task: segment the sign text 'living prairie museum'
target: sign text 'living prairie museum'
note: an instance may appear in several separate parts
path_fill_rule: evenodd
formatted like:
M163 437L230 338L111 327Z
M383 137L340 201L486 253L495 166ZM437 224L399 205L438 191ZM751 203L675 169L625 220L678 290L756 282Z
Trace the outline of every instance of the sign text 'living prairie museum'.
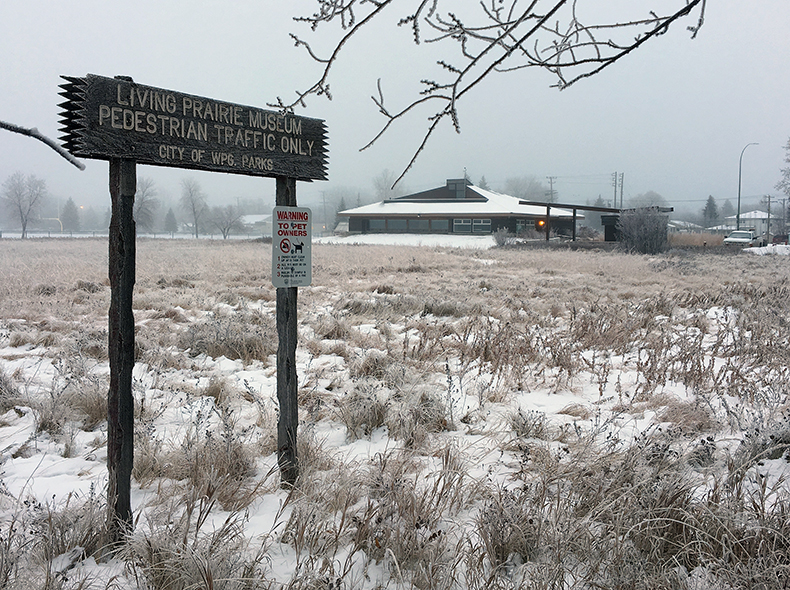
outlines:
M66 102L59 105L65 109L62 115L64 147L75 156L100 159L124 158L147 164L271 177L281 176L301 180L325 180L327 176L327 144L325 123L321 120L231 103L138 84L126 79L89 75L85 77L63 77L67 82L61 85Z

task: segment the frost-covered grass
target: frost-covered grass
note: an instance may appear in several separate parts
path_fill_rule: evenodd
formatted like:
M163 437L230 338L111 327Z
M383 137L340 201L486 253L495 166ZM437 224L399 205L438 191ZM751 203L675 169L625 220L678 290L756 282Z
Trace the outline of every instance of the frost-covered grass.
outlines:
M559 249L486 249L333 244L313 245L313 287L299 289L299 480L293 491L280 490L276 465L275 292L269 281L270 246L252 242L140 241L134 309L137 329L135 468L133 474L134 533L117 553L104 547L106 460L107 319L106 242L100 240L0 241L0 588L460 588L665 588L712 589L782 587L790 575L790 500L788 485L790 437L790 268L786 258L678 252L654 257Z

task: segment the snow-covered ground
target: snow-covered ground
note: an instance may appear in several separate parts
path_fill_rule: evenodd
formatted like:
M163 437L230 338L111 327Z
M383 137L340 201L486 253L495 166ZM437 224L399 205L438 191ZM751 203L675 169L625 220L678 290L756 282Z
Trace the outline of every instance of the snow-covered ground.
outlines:
M330 236L315 238L314 243L332 244L363 245L419 246L424 247L440 247L482 249L492 248L495 244L493 236L489 235L480 235L436 234L432 235L424 234L353 234L344 236Z
M25 568L9 588L39 587L48 576L65 588L164 588L155 566L179 568L179 579L210 586L190 577L213 566L214 587L244 587L230 561L249 558L261 587L334 588L482 587L625 588L648 576L679 588L736 588L727 581L725 558L715 558L717 529L693 535L702 525L736 528L760 515L770 524L788 505L787 356L787 262L783 258L634 256L602 252L504 251L487 237L379 236L319 239L314 251L314 285L300 290L300 342L298 354L301 453L308 478L291 494L278 487L276 451L276 374L271 349L260 359L235 359L197 349L236 337L235 329L273 339L274 292L260 268L270 257L259 244L140 243L135 312L140 350L133 380L137 407L136 475L132 499L137 526L129 550L111 558L80 549L86 518L101 523L103 512L86 517L85 506L102 506L107 480L105 422L90 424L81 412L106 391L109 367L101 351L108 289L103 283L102 255L72 242L61 246L72 254L18 242L0 260L0 399L3 411L0 421L0 564L11 557ZM712 495L763 503L762 513L733 504L730 522L710 503ZM752 534L772 543L786 533L756 532L756 520L738 532L745 552ZM251 461L231 491L220 464ZM787 546L774 545L770 568L787 568ZM181 526L187 505L206 518L202 525ZM737 558L760 579L773 579L744 555ZM203 481L194 472L204 468L214 475ZM565 582L548 583L550 573Z

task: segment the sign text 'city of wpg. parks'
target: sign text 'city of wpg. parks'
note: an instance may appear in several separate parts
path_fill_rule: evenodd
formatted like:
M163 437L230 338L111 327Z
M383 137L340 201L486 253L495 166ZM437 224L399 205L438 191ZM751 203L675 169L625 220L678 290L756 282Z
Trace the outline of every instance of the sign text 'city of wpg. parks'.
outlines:
M61 85L66 102L62 104L63 146L75 156L98 159L123 158L145 164L271 177L285 177L306 181L327 179L327 131L324 121L206 98L138 84L127 79L104 77L90 74L84 77L63 77L67 82Z

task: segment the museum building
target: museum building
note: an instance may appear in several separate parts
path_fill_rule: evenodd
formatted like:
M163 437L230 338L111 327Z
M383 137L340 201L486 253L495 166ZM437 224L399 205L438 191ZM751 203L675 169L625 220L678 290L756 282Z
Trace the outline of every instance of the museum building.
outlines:
M525 203L522 199L477 187L467 179L447 179L445 186L350 209L339 212L339 216L348 218L348 232L353 233L415 233L438 234L456 233L469 234L489 234L503 228L515 234L531 228L542 230L548 222L552 230L561 233L572 234L575 220L583 217L570 210Z

